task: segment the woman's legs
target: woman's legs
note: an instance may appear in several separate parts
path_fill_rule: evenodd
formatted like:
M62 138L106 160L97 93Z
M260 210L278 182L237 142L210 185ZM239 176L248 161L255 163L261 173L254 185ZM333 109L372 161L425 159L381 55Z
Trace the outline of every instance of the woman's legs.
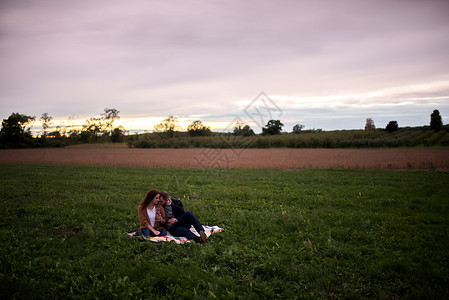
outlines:
M161 233L157 236L165 236L167 235L167 231L164 229L161 229L157 230ZM150 231L150 236L154 237L155 235L154 236L153 232Z
M155 237L156 235L151 231L147 228L143 228L141 231L141 234L145 236L145 237L149 236L151 237ZM157 236L165 236L167 235L167 231L165 229L164 229L157 230L161 233Z

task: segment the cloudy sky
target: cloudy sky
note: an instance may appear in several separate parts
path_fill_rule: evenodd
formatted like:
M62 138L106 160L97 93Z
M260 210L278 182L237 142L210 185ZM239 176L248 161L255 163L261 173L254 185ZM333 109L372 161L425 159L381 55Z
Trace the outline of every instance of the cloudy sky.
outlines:
M400 127L429 125L431 112L438 108L446 125L449 119L449 0L410 0L278 1L211 0L205 1L99 0L95 1L25 0L0 0L0 119L7 118L13 111L38 117L47 111L57 122L72 119L82 121L101 114L106 107L119 109L123 125L128 129L152 130L154 123L169 115L177 116L183 126L198 119L218 130L223 130L236 119L246 122L260 133L260 124L270 118L279 119L285 124L284 130L289 132L296 123L305 125L305 129L320 128L327 130L364 128L366 118L371 117L377 127L385 127L389 120L397 120Z

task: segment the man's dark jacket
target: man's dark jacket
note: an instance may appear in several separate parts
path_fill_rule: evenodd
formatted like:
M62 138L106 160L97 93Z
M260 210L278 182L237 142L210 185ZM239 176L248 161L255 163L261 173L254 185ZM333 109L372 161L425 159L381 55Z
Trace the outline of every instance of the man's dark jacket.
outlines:
M184 216L185 212L183 205L181 201L182 200L171 199L171 205L173 210L173 214L175 218L179 221Z

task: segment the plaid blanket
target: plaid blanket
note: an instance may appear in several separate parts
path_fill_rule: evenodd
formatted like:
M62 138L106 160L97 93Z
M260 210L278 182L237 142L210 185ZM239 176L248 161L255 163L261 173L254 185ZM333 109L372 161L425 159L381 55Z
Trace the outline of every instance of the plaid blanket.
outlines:
M178 244L188 243L192 241L184 237L175 237L169 233L165 236L151 237L137 236L140 238L154 242L164 242L169 241L167 242L173 241ZM205 232L208 237L213 233L221 232L225 230L217 226L209 226L203 225ZM132 237L136 237L136 232L139 230L134 230L127 233L127 234ZM198 236L199 236L199 234L195 229L193 226L189 229Z

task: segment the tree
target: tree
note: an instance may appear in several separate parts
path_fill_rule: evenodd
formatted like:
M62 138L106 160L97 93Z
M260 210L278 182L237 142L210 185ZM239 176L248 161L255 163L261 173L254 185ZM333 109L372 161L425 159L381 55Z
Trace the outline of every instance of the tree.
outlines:
M113 129L111 136L111 141L114 143L118 143L123 142L125 136L124 135L124 128L121 126L118 127Z
M118 117L119 111L116 109L111 109L105 108L104 113L99 116L101 117L95 117L88 119L84 125L83 124L83 129L80 135L82 142L91 142L94 140L98 140L99 137L104 136L112 136L114 128L113 129L114 121L120 119L119 115Z
M249 125L247 125L243 126L243 123L238 121L237 120L233 133L237 136L254 136L255 134L253 130L251 129Z
M247 136L254 136L255 134L253 130L251 129L249 125L245 125L242 129L240 133L242 134L240 135Z
M297 124L295 126L294 124L293 131L291 132L296 133L301 133L302 129L306 126L303 125Z
M374 122L372 118L367 118L366 121L365 130L375 130L376 128Z
M262 128L262 134L268 134L272 135L276 134L280 134L284 125L284 124L279 121L281 120L271 120L269 121L268 121L266 126Z
M397 121L391 121L387 124L386 129L389 133L399 130L398 129L398 125Z
M53 117L52 117L47 113L43 113L40 119L42 125L43 131L43 136L46 136L47 134L47 130L52 123L51 120L52 122Z
M431 119L430 124L431 129L432 129L436 132L440 131L441 130L443 125L442 118L440 114L439 110L434 110L432 114L430 115Z
M169 137L173 137L175 131L179 129L181 127L177 125L178 121L176 117L172 116L167 116L163 121L158 124L157 123L154 127L154 130L164 132Z
M0 133L1 139L3 143L10 145L16 146L27 143L31 142L32 137L31 132L31 127L34 121L35 121L35 117L17 113L12 113L7 119L3 119L2 126Z
M101 115L104 117L102 117L105 121L105 127L108 131L109 129L109 134L112 135L114 121L120 119L119 115L117 114L121 113L116 109L111 109L105 108L104 111L105 113Z
M203 125L203 123L199 120L197 120L193 122L186 128L191 136L205 136L210 134L211 132L210 127Z
M83 125L83 129L80 135L81 136L81 140L86 143L88 142L92 142L93 140L97 140L98 137L106 134L107 132L107 126L104 118L91 118L88 120L85 121L87 122Z

